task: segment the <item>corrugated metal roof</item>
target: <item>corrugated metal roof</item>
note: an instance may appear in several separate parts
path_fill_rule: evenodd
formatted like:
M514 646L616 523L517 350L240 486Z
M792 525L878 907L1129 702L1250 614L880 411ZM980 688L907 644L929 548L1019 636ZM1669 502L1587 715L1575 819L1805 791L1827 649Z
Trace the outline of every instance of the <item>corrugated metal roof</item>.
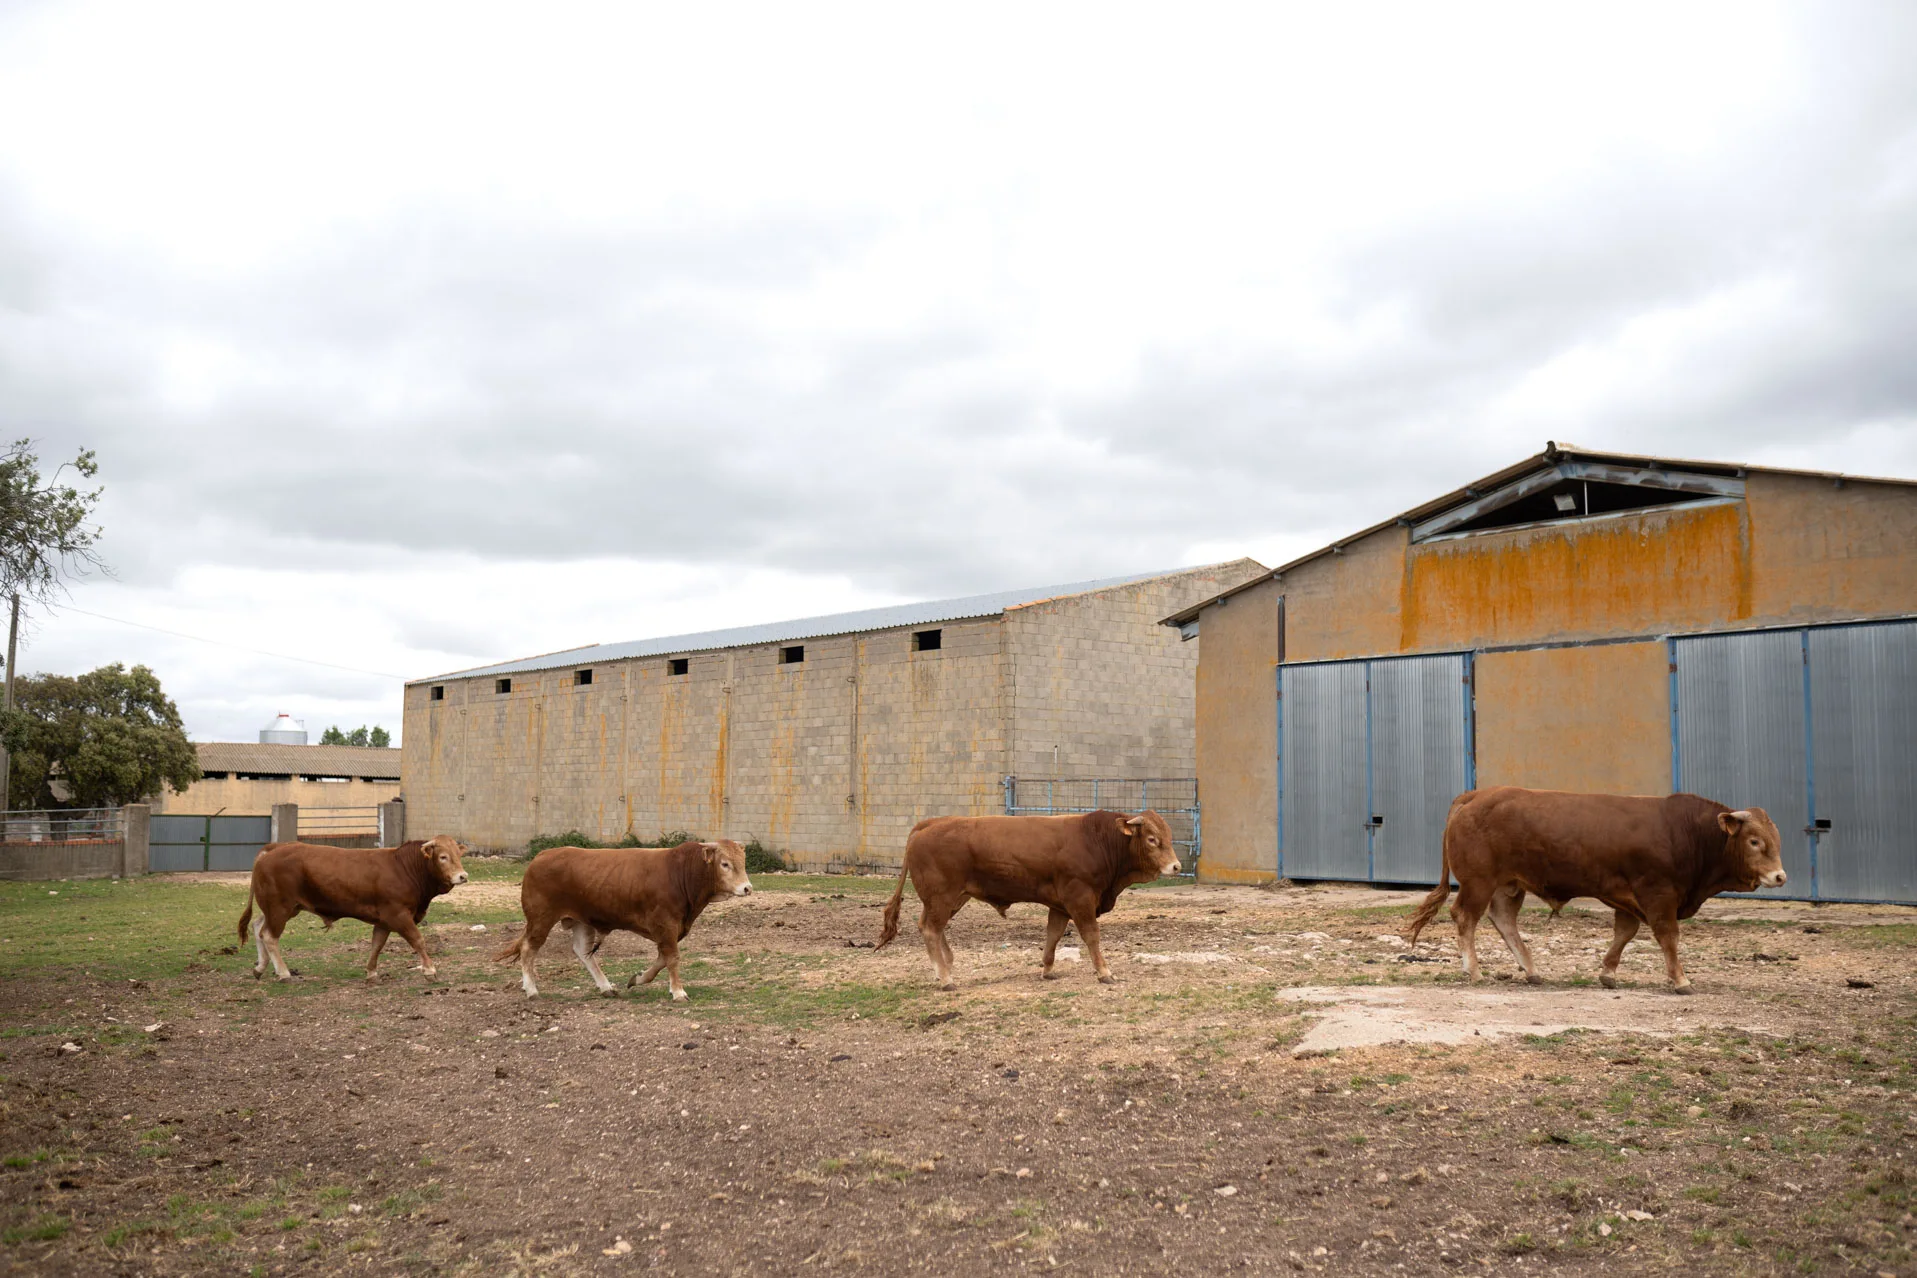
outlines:
M387 748L240 742L195 743L202 769L211 772L235 772L393 778L400 777L401 749Z
M1782 474L1849 482L1917 486L1917 480L1856 475L1720 461L1698 460L1591 450L1547 440L1544 451L1293 560L1255 578L1192 605L1162 620L1161 624L1178 627L1196 618L1205 608L1324 555L1333 553L1394 525L1419 521L1535 471L1565 461L1581 461L1737 475L1751 473Z
M993 616L1012 609L1222 565L1208 565L1043 587L913 603L829 615L578 648L409 681L409 685L443 679L497 676L636 658L682 654L825 637Z

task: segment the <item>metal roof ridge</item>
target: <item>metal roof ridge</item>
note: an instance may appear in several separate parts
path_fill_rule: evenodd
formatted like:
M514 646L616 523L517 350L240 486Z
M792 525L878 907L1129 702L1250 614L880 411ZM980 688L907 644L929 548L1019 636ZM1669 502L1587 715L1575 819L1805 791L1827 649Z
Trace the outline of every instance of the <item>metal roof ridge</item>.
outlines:
M405 680L407 686L436 680L477 677L495 673L527 673L565 663L553 658L599 653L599 659L609 661L684 652L712 651L808 638L820 638L941 621L968 620L1162 578L1223 567L1238 559L1112 577L896 604L846 612L776 620L724 628L565 649Z

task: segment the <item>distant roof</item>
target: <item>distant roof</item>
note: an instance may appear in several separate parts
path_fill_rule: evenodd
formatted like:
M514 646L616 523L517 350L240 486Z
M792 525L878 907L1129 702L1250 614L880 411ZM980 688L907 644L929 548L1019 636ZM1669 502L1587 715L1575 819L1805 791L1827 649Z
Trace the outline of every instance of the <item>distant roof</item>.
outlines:
M1042 587L923 602L604 645L592 645L410 681L411 685L437 679L494 676L619 660L776 643L994 616L1013 609L1223 565L1199 566Z
M1698 460L1598 451L1547 440L1544 451L1311 552L1169 616L1161 624L1178 627L1196 619L1205 608L1320 557L1335 552L1394 525L1415 522L1468 501L1534 471L1568 461L1613 464L1640 468L1675 469L1696 473L1742 476L1748 473L1780 474L1864 483L1917 486L1917 480L1785 468L1721 461Z
M195 744L202 770L213 772L242 772L360 777L365 778L399 778L401 749L279 743L207 742Z

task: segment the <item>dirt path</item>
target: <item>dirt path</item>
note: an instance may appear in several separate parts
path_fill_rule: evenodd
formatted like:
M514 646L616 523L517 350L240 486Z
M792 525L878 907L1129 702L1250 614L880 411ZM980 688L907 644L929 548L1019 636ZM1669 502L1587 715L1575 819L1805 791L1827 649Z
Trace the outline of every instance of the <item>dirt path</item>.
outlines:
M886 951L870 950L886 885L855 879L841 892L766 891L710 910L688 942L690 1006L673 1007L656 987L602 1001L558 944L542 960L546 997L529 1004L489 953L512 933L516 888L476 883L435 906L429 931L447 981L431 987L396 954L381 985L356 982L367 929L294 925L285 948L303 981L257 984L231 942L232 893L201 884L208 922L145 942L182 958L158 975L131 957L8 971L0 987L1 1271L42 1274L421 1273L1166 1273L1911 1272L1908 1158L1914 1127L1909 913L1881 921L1736 910L1685 927L1695 999L1665 995L1655 946L1633 946L1615 993L1591 983L1610 928L1599 914L1525 915L1549 983L1460 985L1445 921L1414 951L1394 938L1411 894L1184 888L1129 893L1106 923L1118 986L1098 986L1083 960L1036 979L1042 913L968 908L953 925L960 991L937 993L913 929ZM650 947L620 935L602 955L615 981L644 963ZM131 919L165 888L121 889ZM1480 947L1494 975L1515 970L1496 942ZM109 927L104 893L85 926Z

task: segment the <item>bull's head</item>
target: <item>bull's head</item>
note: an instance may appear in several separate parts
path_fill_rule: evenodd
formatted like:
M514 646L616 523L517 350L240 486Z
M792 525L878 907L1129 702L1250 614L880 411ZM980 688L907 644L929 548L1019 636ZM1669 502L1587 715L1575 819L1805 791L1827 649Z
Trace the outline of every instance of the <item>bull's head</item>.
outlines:
M747 875L744 852L739 844L730 839L701 843L704 860L713 871L716 882L715 895L745 896L752 892L752 886Z
M1773 821L1762 808L1720 813L1716 820L1727 836L1726 851L1727 862L1740 874L1743 890L1783 886L1787 881L1781 858L1781 837Z
M1120 829L1130 840L1132 864L1141 871L1150 870L1156 877L1176 873L1180 865L1168 825L1160 814L1148 809L1136 816L1119 819Z
M440 835L426 841L421 848L429 871L439 883L443 892L468 881L468 874L463 870L462 857L468 848L450 836Z

